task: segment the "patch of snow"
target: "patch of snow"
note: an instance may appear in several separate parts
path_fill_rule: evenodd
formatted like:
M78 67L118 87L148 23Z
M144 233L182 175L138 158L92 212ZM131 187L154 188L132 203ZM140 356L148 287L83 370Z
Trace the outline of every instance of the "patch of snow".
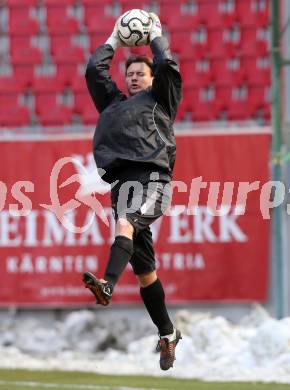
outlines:
M158 339L157 333L153 335L148 332L148 322L129 322L124 313L124 319L116 321L103 321L97 316L97 312L86 310L72 312L61 322L57 321L47 324L36 318L9 321L8 319L0 324L0 367L11 368L80 370L113 375L122 374L138 374L154 376L171 376L185 378L195 378L211 381L256 381L290 383L290 318L276 320L270 317L265 310L258 306L238 324L234 324L219 316L214 317L210 314L199 313L193 314L184 310L177 313L175 321L183 336L176 349L176 361L173 368L166 372L161 371L159 367L159 354L155 352Z

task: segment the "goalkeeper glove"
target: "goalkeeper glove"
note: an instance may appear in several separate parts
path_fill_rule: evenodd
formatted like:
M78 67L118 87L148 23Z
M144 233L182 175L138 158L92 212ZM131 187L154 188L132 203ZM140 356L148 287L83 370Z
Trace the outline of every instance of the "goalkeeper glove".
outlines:
M150 42L157 37L161 37L162 35L162 28L161 23L159 18L155 13L151 12L149 14L152 20L152 25L149 35Z
M111 45L114 51L118 48L121 47L126 47L127 45L123 42L120 39L118 33L118 22L120 18L116 21L116 22L114 26L113 32L112 33L105 43Z

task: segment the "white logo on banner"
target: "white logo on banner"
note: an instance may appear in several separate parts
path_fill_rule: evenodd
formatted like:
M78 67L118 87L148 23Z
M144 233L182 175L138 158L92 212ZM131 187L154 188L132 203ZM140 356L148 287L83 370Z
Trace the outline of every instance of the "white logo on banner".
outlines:
M80 164L74 164L75 169L80 175L80 186L81 184L80 193L82 195L87 195L93 193L97 193L102 194L106 193L110 191L110 185L103 181L97 170L95 161L94 160L93 153L88 153L86 156L82 155L73 155L71 156L73 160L77 160ZM83 170L81 168L82 165L85 169L87 174L83 174Z

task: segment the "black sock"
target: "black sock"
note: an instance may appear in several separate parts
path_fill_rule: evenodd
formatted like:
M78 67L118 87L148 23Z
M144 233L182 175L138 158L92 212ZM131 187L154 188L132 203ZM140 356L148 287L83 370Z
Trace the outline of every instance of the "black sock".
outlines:
M133 241L125 236L116 236L115 240L111 247L110 257L105 271L104 279L110 283L114 287L121 274L125 268L132 256L133 252Z
M157 326L160 336L168 335L173 333L174 329L173 325L169 317L165 303L165 295L162 284L158 278L157 280L150 285L144 288L140 287L140 293L147 310L154 324Z

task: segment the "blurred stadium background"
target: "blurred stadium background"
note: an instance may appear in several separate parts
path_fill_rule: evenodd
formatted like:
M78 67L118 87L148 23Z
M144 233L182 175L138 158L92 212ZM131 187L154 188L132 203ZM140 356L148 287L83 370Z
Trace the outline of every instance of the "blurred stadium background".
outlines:
M68 140L76 135L87 142L93 133L98 116L87 91L84 78L84 71L89 56L97 46L105 42L111 31L117 17L126 10L137 7L157 13L160 17L164 32L169 39L172 51L179 64L183 79L183 99L177 115L175 128L176 134L220 134L227 139L227 134L250 134L255 137L272 132L274 141L272 151L268 150L262 166L272 172L274 180L281 180L286 186L285 200L274 212L272 228L262 246L271 248L261 260L262 267L269 267L269 278L265 277L265 294L260 301L272 315L279 317L290 315L290 249L289 245L290 227L287 205L289 201L290 171L289 163L290 127L290 73L287 66L282 67L281 58L290 58L290 34L289 29L290 6L289 1L261 0L162 0L149 1L117 0L0 0L0 136L3 144L9 142L9 148L1 158L2 172L8 172L1 180L7 182L7 177L21 166L22 156L9 160L6 156L14 154L17 141L26 139L29 146L27 156L31 155L30 165L41 165L42 161L35 158L31 143L34 138L43 139L53 134ZM171 304L171 310L175 311L182 307L191 310L206 310L236 320L248 312L254 302L259 302L258 298L236 300L228 298L225 292L225 299L207 299L207 296ZM111 69L111 74L120 87L124 89L124 62L130 53L144 53L151 55L149 47L120 49L116 52ZM19 305L8 296L2 280L1 314L3 319L9 309L17 309L21 313L30 313L22 307L28 307L32 313L34 306L25 301ZM239 165L255 163L255 157L262 152L257 141L253 154L246 155ZM266 271L258 267L252 270L252 281L258 280ZM9 251L2 240L2 269L5 270L6 255ZM280 6L280 22L271 18L271 8L277 10ZM219 161L224 159L218 148L213 150L213 160ZM281 33L274 49L273 40L278 23ZM57 309L70 310L73 306L71 301L67 306L63 302ZM131 312L140 315L140 307L132 305ZM55 306L53 302L47 306L47 314ZM129 309L127 304L114 310ZM221 278L227 279L225 266ZM16 167L9 166L11 161L16 161ZM225 154L229 151L229 145L223 149ZM260 232L257 227L255 235L259 237ZM25 294L27 286L19 294ZM15 279L12 287L17 289Z
M129 0L112 1L42 0L5 1L1 0L1 126L14 127L65 126L94 125L96 121L96 113L87 93L83 75L86 62L90 53L107 39L117 17L126 10L136 6L157 12L160 16L164 31L170 41L172 51L179 61L184 81L184 97L177 118L178 124L204 122L224 123L245 121L260 125L269 124L271 115L271 65L269 41L269 0L221 1L141 1L137 3ZM123 88L124 60L133 49L117 51L112 69L112 75ZM207 109L210 101L211 110ZM149 49L144 51L150 53Z

